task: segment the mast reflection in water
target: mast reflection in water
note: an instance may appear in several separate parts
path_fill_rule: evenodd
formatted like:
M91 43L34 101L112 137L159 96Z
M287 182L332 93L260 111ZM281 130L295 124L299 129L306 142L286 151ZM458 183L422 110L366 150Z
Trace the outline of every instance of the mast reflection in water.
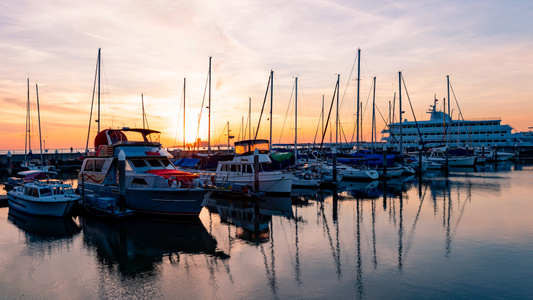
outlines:
M533 275L533 228L531 224L533 167L524 163L517 165L484 166L477 169L451 169L448 176L440 172L427 173L422 177L402 177L384 182L342 182L338 191L294 189L292 197L248 198L208 198L197 222L173 222L141 219L125 223L110 223L82 217L46 222L29 222L27 216L8 215L8 207L0 208L1 250L3 254L0 272L0 286L6 298L19 298L23 294L29 298L84 298L281 299L470 298L533 298L533 291L528 284Z

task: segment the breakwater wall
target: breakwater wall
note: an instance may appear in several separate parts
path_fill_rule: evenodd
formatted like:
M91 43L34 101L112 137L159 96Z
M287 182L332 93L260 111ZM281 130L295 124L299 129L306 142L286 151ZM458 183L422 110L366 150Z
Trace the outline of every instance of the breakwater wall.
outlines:
M49 152L43 153L43 158L46 164L52 165L61 170L75 170L81 166L82 161L77 158L83 157L83 153L78 151L66 152L52 151L54 152ZM11 164L11 169L12 173L19 171L21 163L26 160L29 160L36 165L40 165L41 164L40 160L41 156L40 154L32 154L31 156L23 153L16 153L14 154L0 153L0 172L5 173L9 171L9 164Z

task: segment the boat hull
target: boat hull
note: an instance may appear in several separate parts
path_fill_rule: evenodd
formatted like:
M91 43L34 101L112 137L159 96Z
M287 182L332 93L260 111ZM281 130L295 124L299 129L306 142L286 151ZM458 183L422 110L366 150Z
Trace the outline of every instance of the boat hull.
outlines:
M41 216L62 217L68 215L74 207L79 201L79 197L73 198L69 200L61 201L39 201L23 198L25 197L20 197L11 193L8 193L8 202L10 209L13 209L29 215Z
M139 213L161 216L198 216L202 208L202 202L207 190L203 188L180 189L150 188L126 188L125 200L126 208L133 210ZM118 204L119 199L119 188L116 186L103 186L89 183L85 183L85 193L93 193L103 197L110 197L116 199Z
M290 195L293 183L293 179L292 175L282 174L284 175L274 174L259 174L259 191L267 194L278 195L284 195L282 194ZM254 187L254 175L242 175L238 176L230 175L217 174L211 179L215 186L221 186L230 185L246 187Z
M379 174L377 171L363 170L359 170L355 169L357 170L339 170L339 173L343 175L343 180L369 180L367 181L375 180L379 178Z
M476 156L458 157L457 157L452 156L448 158L448 166L461 167L472 167L475 165L476 161ZM443 165L447 162L445 158L435 158L429 157L428 160L439 163Z

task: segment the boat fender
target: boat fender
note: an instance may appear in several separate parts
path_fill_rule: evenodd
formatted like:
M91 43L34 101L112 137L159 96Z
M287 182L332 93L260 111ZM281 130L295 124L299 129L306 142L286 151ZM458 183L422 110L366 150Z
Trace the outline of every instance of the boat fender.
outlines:
M215 175L211 176L211 181L214 186L215 182L215 176L213 176Z
M304 179L308 180L309 178L310 180L310 175L309 174L305 174L304 177Z

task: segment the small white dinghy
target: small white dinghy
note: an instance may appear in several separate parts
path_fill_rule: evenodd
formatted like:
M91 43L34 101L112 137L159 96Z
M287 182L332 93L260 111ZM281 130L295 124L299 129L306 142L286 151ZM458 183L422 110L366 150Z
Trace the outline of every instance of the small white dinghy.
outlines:
M62 217L69 214L73 207L80 202L81 196L75 194L74 190L70 184L65 184L57 180L39 180L41 181L28 182L21 186L17 186L12 190L8 192L8 201L10 209L12 209L31 215L43 216Z

